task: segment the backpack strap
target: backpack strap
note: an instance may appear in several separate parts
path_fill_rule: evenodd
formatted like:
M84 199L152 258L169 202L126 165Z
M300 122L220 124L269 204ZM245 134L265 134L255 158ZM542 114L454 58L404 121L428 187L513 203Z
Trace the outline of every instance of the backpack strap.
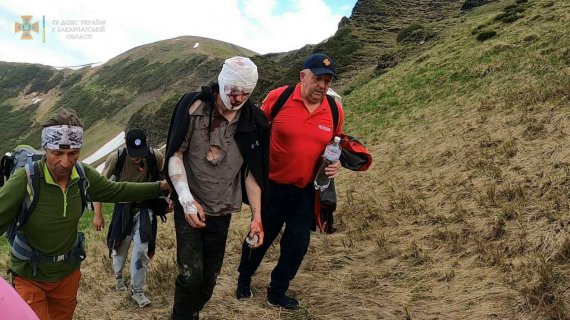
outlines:
M115 181L120 181L120 179L126 158L127 155L126 148L119 148L118 150L117 148L118 155L117 162L116 162L114 175L115 177Z
M272 121L277 115L294 91L296 86L294 85L290 85L282 92L273 106L271 112L271 117L270 121ZM330 108L333 120L334 131L334 135L337 135L337 131L339 119L339 114L338 107L335 100L332 96L327 94L326 97L330 106Z
M89 186L89 180L87 179L83 165L78 161L75 165L77 171L79 176L78 186L79 186L82 203L82 209L81 214L82 216L86 207L90 213L94 211L93 203L87 191Z
M275 118L295 89L295 85L290 85L283 91L273 106L271 113L271 117L270 121L271 121Z
M22 203L21 209L16 219L16 231L20 230L34 209L37 203L39 198L40 184L40 171L38 161L34 162L25 164L25 168L27 179L27 195Z
M153 148L149 146L149 152L146 158L148 166L148 174L147 179L150 183L151 182L162 180L160 178L160 170L158 170L158 166L155 152Z
M146 161L149 168L147 179L150 182L152 182L160 180L160 171L158 170L158 166L155 152L153 148L149 146L149 151L148 155L144 158ZM117 150L118 154L118 159L116 164L115 169L114 175L116 179L115 181L119 181L122 174L122 170L123 170L127 155L126 148L120 148Z
M38 162L34 161L25 165L25 169L27 178L27 195L22 202L21 209L15 221L15 230L17 231L21 229L23 225L34 210L39 198L40 186L40 171ZM86 177L84 169L81 163L77 162L75 166L80 178L78 184L80 191L82 202L82 214L86 206L89 210L93 210L91 200L87 192L89 183Z
M335 137L337 134L337 132L339 120L339 114L338 107L335 100L332 96L327 94L326 96L329 104L333 120L334 130L333 130Z
M0 186L1 188L8 179L9 179L10 175L10 171L9 169L10 165L13 161L10 154L8 153L1 158L0 163L0 174L2 175L0 178Z

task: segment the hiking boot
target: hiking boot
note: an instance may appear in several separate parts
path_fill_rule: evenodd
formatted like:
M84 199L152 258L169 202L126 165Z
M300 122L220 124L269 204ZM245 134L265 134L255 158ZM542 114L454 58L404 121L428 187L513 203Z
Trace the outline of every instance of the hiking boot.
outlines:
M137 303L140 308L146 307L147 306L151 304L151 301L145 296L143 292L136 292L136 293L131 291L132 295L131 296L133 300Z
M284 294L276 294L272 293L270 288L268 288L268 290L267 301L270 306L281 307L287 309L298 309L300 305L299 301Z
M245 300L253 298L253 295L251 289L251 278L245 279L238 277L238 280L236 292L236 298L239 300Z
M127 289L127 288L123 280L123 278L117 278L115 279L116 283L116 291L126 291Z

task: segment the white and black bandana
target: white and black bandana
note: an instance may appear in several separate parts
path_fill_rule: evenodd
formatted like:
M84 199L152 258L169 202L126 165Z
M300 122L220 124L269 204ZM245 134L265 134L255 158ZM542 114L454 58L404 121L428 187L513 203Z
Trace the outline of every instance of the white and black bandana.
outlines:
M41 141L42 147L48 149L78 149L82 147L83 137L83 130L81 127L65 125L58 125L43 128L42 132Z

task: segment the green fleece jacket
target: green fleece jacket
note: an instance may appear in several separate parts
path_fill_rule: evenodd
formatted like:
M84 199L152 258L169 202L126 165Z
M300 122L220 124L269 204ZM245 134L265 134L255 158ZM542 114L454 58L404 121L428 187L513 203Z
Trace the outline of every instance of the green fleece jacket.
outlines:
M74 167L66 193L55 183L42 159L40 163L40 190L37 205L21 229L22 233L28 238L30 245L44 255L51 256L65 254L73 248L76 239L82 206L81 196L78 184L79 176ZM141 183L119 182L113 182L102 176L91 166L83 164L89 184L87 191L92 201L112 203L117 202L142 201L162 195L158 182ZM17 215L22 202L27 195L27 177L24 169L18 169L0 190L0 234L4 233ZM56 263L51 262L37 263L37 275L32 277L32 264L18 259L11 255L11 269L18 275L32 280L50 282L58 281L80 267L80 263L73 263L65 261Z

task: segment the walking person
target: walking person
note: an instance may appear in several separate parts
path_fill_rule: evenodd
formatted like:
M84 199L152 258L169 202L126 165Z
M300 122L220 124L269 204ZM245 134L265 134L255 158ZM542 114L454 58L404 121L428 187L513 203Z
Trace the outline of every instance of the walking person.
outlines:
M248 299L252 297L251 284L252 277L259 266L266 252L285 225L280 242L280 254L276 267L273 269L266 299L270 305L296 310L300 304L298 300L286 294L290 284L296 275L308 248L314 207L315 191L313 184L314 175L324 149L334 136L341 132L344 115L338 104L338 126L333 121L333 116L326 94L335 76L335 62L325 54L319 53L309 56L304 62L300 75L300 81L284 103L276 116L272 118L273 107L288 87L287 85L269 92L261 107L267 118L271 120L271 128L268 201L266 208L262 213L262 222L265 236L263 245L251 251L246 242L243 243L236 293L237 299ZM338 161L329 164L325 171L330 178L335 178L341 165Z
M169 187L166 181L141 183L113 182L100 175L94 168L78 161L83 143L83 130L81 122L75 113L65 110L52 116L42 125L41 144L46 153L40 161L34 162L32 168L17 169L0 191L0 234L4 233L19 216L22 204L27 201L34 203L25 222L17 228L12 248L10 272L13 277L12 285L19 294L42 320L71 320L77 304L77 294L79 287L81 261L85 258L83 233L78 232L79 221L85 207L86 196L95 201L113 202L132 201L141 201L162 195ZM40 192L33 194L34 201L30 194L31 189ZM30 188L29 180L35 182ZM33 177L27 170L33 171ZM87 182L88 188L83 184Z
M261 220L262 207L267 189L269 124L262 112L250 102L249 98L256 85L258 77L257 67L249 58L235 57L225 60L217 82L203 88L199 91L186 94L177 105L171 121L166 156L166 170L175 192L173 196L177 246L177 261L179 272L175 285L174 304L172 314L172 319L199 319L199 313L211 297L223 262L228 231L232 213L241 211L242 199L249 204L252 215L248 236L252 248L261 246L265 240Z
M123 276L123 271L131 242L134 242L131 258L130 274L131 278L131 297L141 308L149 305L151 301L146 296L143 291L146 279L148 264L155 251L157 231L157 216L164 216L168 205L165 199L158 198L140 202L116 203L107 236L107 242L112 259L116 291L127 291ZM127 132L125 140L126 148L121 148L110 154L106 160L102 175L115 181L146 182L158 181L162 179L160 174L164 161L163 155L158 151L148 146L146 134L142 129L133 129ZM104 226L104 220L101 202L95 202L93 224L96 230L101 231Z

